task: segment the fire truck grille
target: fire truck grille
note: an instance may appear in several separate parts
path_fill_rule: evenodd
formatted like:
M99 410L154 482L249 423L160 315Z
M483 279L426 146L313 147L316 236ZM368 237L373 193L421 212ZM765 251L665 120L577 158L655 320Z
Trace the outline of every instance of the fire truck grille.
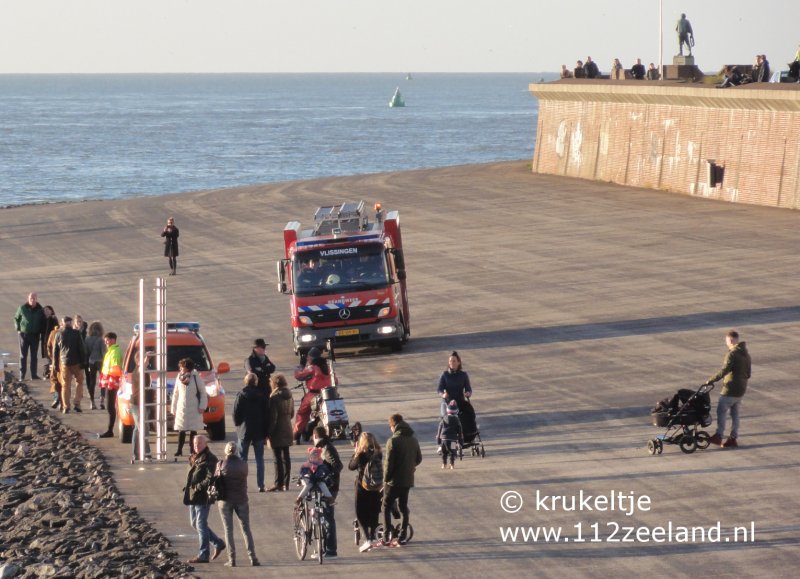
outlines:
M338 309L324 310L312 312L304 312L305 315L311 318L313 324L318 324L358 320L373 319L377 317L377 313L384 304L377 304L373 306ZM345 310L349 312L349 316L342 314Z

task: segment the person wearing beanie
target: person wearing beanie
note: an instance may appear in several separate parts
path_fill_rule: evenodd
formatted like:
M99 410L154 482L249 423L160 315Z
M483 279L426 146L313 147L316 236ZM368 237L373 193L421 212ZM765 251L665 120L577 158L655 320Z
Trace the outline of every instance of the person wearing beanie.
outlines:
M236 567L236 548L233 533L233 514L238 518L246 549L252 566L259 566L260 563L255 553L254 542L249 519L249 505L247 488L248 470L247 462L239 457L236 443L231 441L226 444L224 452L224 459L218 464L217 475L223 479L225 493L223 499L217 503L223 525L228 555L226 566Z
M437 434L437 443L440 447L442 459L442 469L446 468L449 458L450 470L454 469L455 458L459 453L460 445L463 445L463 431L461 423L458 417L459 411L458 406L454 400L447 405L446 415L440 419Z

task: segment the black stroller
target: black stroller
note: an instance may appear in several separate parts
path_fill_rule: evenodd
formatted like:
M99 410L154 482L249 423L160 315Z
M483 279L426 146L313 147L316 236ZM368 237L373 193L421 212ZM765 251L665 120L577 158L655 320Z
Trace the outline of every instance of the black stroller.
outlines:
M470 449L472 456L476 456L485 457L485 449L480 434L479 427L476 421L476 415L472 404L469 399L464 399L459 408L459 417L462 427L463 436L464 442L461 449Z
M653 425L657 427L666 427L665 433L648 441L648 451L653 455L662 453L664 444L678 444L682 452L689 454L698 449L706 449L710 443L709 433L698 428L712 425L711 406L709 392L713 389L713 385L701 385L699 390L681 389L673 396L660 401L651 411Z

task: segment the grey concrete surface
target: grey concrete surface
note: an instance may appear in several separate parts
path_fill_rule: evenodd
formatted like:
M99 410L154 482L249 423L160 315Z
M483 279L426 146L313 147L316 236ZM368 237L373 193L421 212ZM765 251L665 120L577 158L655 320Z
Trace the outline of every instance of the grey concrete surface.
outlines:
M400 210L409 276L413 339L401 354L365 353L341 357L337 367L350 416L386 440L388 414L401 411L418 434L425 455L410 499L416 538L406 547L359 554L352 540L352 475L345 471L337 511L340 558L324 564L324 574L337 577L411 576L664 577L788 577L797 575L800 500L794 490L800 469L796 415L800 315L796 212L723 203L579 180L532 175L528 163L516 162L269 185L126 200L0 209L0 244L3 277L0 309L7 318L0 349L17 350L11 316L32 289L59 314L80 313L87 320L99 319L126 344L136 317L138 280L168 273L158 233L170 214L182 231L178 277L168 278L169 318L199 320L216 361L230 361L234 370L226 379L228 416L241 382L242 362L254 337L265 337L279 371L290 372L296 361L291 352L287 298L276 291L275 262L282 254L282 226L292 218L308 223L317 204L362 199ZM659 457L647 454L646 441L663 431L650 425L649 408L680 387L696 387L721 366L724 334L731 326L739 329L753 356L753 377L743 405L741 449L683 452L669 445ZM129 447L92 436L103 429L106 414L96 411L64 418L106 453L125 498L166 535L185 560L196 553L196 541L180 498L186 464L129 465ZM438 408L434 387L452 349L459 350L472 380L486 458L465 457L454 471L442 471L433 444ZM201 577L311 577L321 573L315 563L295 560L291 535L291 494L257 494L251 465L251 513L262 569L226 569L221 560L197 569ZM632 512L537 507L536 496L572 496L589 495L649 497L650 505ZM643 541L644 533L658 526L714 527L719 521L722 533L718 541ZM503 526L564 527L560 542L503 541ZM517 490L525 502L514 515L501 510L501 496ZM45 382L29 382L42 401L48 401ZM754 536L733 535L733 527L755 528ZM212 529L222 532L218 513L211 512ZM303 449L292 448L295 470ZM626 528L641 528L638 541Z

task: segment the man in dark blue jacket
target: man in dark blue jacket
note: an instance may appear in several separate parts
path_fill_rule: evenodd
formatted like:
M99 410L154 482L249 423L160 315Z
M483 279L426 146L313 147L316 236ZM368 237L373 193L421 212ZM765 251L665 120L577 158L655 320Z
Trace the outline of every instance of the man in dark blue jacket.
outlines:
M256 465L257 486L260 492L265 492L264 473L264 455L265 439L269 430L269 398L266 390L258 386L258 377L253 373L248 373L244 380L245 387L238 394L234 404L233 417L241 450L240 455L243 460L247 461L249 447L253 445Z

